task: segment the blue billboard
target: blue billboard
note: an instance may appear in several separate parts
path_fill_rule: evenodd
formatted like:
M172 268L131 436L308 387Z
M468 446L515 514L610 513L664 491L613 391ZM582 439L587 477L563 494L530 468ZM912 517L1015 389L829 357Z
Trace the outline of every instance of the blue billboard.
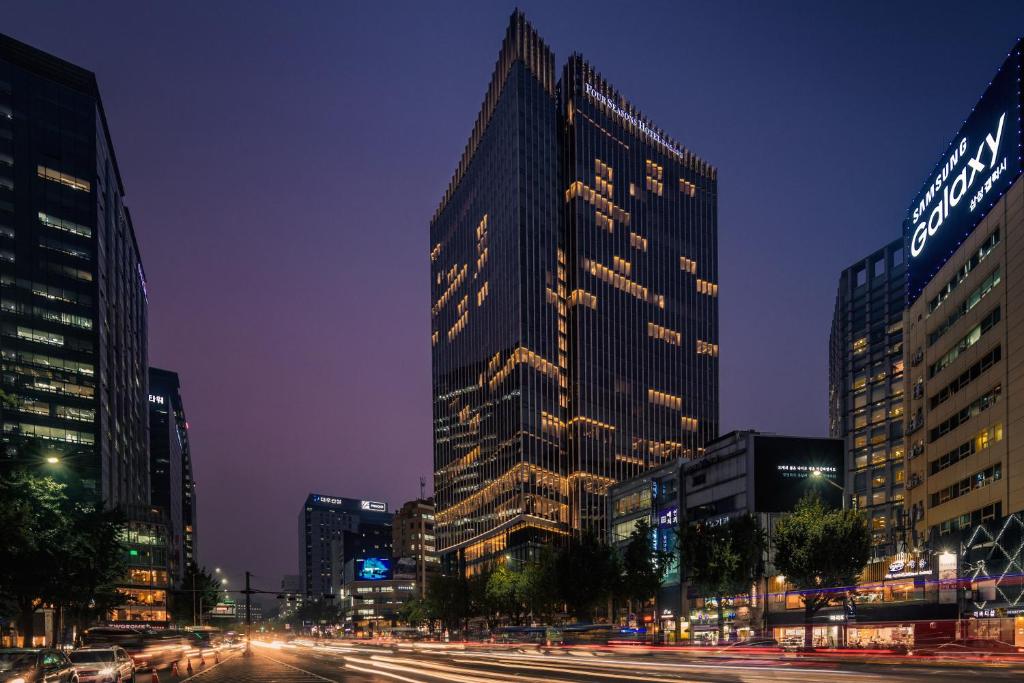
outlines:
M390 558L367 558L363 559L356 559L356 580L361 581L387 580L392 578L392 570Z
M1021 44L1018 42L926 180L925 184L911 204L904 222L904 237L908 263L907 286L908 305L916 300L924 288L1021 173Z

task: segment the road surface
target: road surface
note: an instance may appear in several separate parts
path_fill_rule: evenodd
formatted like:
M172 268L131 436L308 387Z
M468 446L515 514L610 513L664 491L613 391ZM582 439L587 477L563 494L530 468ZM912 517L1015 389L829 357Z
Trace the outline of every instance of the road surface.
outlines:
M319 683L326 682L385 683L501 683L526 682L567 683L581 681L664 683L739 683L769 681L790 681L798 683L856 683L978 681L1024 680L1024 665L977 662L944 662L884 660L863 657L825 658L751 654L712 657L676 651L657 652L637 650L607 651L579 648L565 648L541 652L532 647L512 648L481 646L460 647L435 644L384 646L356 643L317 645L301 643L254 643L252 657L231 653L218 664L208 664L191 676L172 677L160 671L160 681L188 681L196 683ZM148 674L139 673L136 683L149 683Z

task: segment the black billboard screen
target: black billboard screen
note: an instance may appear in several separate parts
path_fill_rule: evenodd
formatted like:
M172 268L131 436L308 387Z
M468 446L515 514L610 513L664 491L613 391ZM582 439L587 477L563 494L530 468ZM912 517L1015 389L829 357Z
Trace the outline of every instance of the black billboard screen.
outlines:
M914 302L924 288L1021 173L1021 56L1019 43L1011 53L926 180L925 184L910 206L904 222L904 237L908 261L907 290L908 304Z
M842 508L843 497L844 469L843 441L836 439L823 439L760 435L755 437L754 454L755 482L755 509L759 512L790 512L802 497L809 493L817 493L828 507Z

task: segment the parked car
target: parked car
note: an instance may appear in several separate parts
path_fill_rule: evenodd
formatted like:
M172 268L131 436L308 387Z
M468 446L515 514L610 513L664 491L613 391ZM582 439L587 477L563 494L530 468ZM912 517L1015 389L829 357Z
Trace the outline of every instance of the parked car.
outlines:
M69 656L77 671L80 683L112 683L133 682L135 673L135 667L132 659L122 647L115 646L107 648L88 648L72 651Z
M0 649L0 683L79 683L79 678L71 661L61 651L47 648L32 648L28 649Z

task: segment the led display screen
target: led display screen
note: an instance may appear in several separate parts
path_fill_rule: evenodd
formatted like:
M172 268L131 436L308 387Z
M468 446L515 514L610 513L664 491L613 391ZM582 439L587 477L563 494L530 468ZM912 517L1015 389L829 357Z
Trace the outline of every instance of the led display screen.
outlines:
M790 512L802 497L809 493L817 493L829 507L842 508L844 476L844 463L843 442L838 439L817 439L759 435L755 437L754 457L755 477L755 509L760 512Z
M391 560L388 558L366 558L364 559L356 559L356 580L364 581L373 580L386 580L392 578Z
M909 207L904 223L904 238L908 263L907 302L913 304L924 288L1021 173L1020 75L1021 71L1020 44L1017 44L926 180L924 185Z

